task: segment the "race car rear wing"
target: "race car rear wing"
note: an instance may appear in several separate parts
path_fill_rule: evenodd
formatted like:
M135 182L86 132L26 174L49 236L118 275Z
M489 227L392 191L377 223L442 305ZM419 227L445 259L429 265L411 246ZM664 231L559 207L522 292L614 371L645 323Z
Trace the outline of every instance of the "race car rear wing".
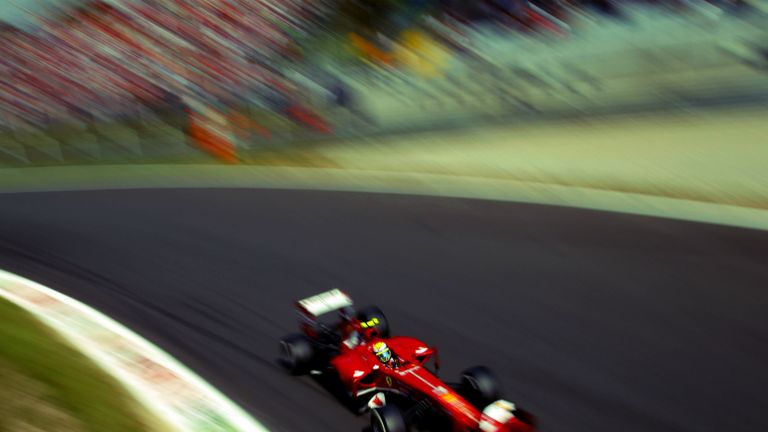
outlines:
M334 289L297 301L297 307L303 312L313 317L317 317L324 314L352 306L353 302L349 296L339 289Z

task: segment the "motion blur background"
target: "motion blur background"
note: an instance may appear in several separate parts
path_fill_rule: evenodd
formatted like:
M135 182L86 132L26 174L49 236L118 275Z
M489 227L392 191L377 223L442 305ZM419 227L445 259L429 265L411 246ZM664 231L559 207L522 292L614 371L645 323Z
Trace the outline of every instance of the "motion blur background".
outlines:
M3 3L0 56L0 163L14 166L111 161L204 160L245 161L262 151L284 150L288 146L447 128L533 122L537 120L715 106L761 106L768 95L765 73L768 62L766 3L761 0L700 1L522 0L265 0L73 1L13 0Z
M768 0L0 0L0 267L53 288L97 308L162 347L275 431L360 430L368 421L345 411L329 394L278 369L274 361L277 340L295 328L292 301L339 285L357 300L381 305L398 333L421 337L440 347L447 377L478 361L498 371L510 397L541 417L543 431L590 432L766 431L768 322L766 284L768 273ZM16 307L0 302L0 430L122 431L163 430L141 417L114 383Z

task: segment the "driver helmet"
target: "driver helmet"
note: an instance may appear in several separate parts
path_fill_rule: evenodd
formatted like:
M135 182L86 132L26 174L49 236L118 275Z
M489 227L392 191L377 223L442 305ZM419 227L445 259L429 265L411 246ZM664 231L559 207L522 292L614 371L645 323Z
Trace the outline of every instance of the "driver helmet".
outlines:
M380 341L373 344L373 352L381 362L385 363L389 362L392 356L392 352L385 342Z

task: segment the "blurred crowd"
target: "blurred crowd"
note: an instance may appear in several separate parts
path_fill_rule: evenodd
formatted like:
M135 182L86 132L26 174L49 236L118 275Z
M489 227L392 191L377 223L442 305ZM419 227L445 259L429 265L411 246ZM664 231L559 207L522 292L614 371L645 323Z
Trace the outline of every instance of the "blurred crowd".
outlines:
M343 32L342 37L363 58L392 65L392 47L381 41L405 34L404 41L414 40L411 29L433 22L430 33L446 49L462 52L461 32L441 30L455 30L477 21L490 22L521 31L546 31L563 34L570 11L583 9L620 17L616 3L608 0L199 0L95 0L72 9L37 17L34 29L21 30L7 25L0 28L0 125L7 127L44 127L53 123L131 117L142 111L230 107L256 103L266 109L318 127L318 118L305 103L306 91L286 76L284 66L303 62L302 41L319 32ZM327 80L329 93L342 105L350 98L341 80ZM335 28L334 15L346 14L351 26ZM674 0L673 5L683 5L686 0ZM741 4L735 0L729 6Z
M280 99L290 99L292 89L273 66L277 58L291 55L292 33L303 32L302 25L312 21L305 1L180 0L138 1L129 0L116 2L95 1L50 17L39 17L34 30L24 31L8 26L0 29L3 42L0 46L0 106L3 124L18 126L24 124L41 125L64 120L89 120L133 115L137 109L180 106L195 102L208 105L236 104L255 93L276 105Z

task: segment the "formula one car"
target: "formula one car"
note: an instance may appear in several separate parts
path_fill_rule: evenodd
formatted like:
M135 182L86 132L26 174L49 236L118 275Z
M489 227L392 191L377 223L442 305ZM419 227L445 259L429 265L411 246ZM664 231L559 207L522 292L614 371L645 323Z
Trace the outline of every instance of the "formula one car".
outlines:
M356 310L350 297L340 290L335 289L295 302L300 318L301 333L288 336L280 340L280 363L294 375L319 375L332 377L346 393L347 398L359 413L370 412L372 432L405 432L412 429L446 432L530 432L535 430L535 420L529 413L500 398L500 384L491 372L481 365L463 371L459 383L447 383L438 378L439 363L437 349L411 337L390 336L389 322L378 307L369 307Z

